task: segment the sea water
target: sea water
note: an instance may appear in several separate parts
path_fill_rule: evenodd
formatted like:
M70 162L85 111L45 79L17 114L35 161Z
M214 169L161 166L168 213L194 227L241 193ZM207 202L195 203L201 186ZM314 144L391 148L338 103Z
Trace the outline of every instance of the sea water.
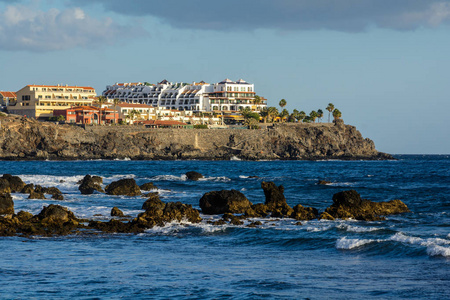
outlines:
M399 199L406 203L412 212L388 217L386 221L367 222L351 220L321 221L303 221L301 226L293 219L259 219L264 224L255 229L243 226L214 226L206 223L221 216L202 216L205 220L201 224L173 223L150 229L142 234L110 234L43 237L0 237L0 299L97 299L112 298L135 299L139 298L190 299L300 299L343 298L347 299L392 298L449 299L450 292L450 156L438 156L396 156L397 160L387 161L103 161L72 161L0 162L0 173L19 175L25 182L58 187L64 194L65 200L28 200L24 194L13 194L16 212L23 210L36 214L46 205L59 204L68 208L81 218L108 220L111 208L117 205L126 215L137 216L145 199L141 197L111 196L103 194L80 195L77 182L87 174L103 176L105 184L123 178L133 178L140 184L151 181L156 185L163 201L180 201L199 208L199 200L204 193L215 190L234 189L242 191L252 203L264 203L264 194L261 188L261 181L272 181L285 187L285 195L290 206L301 204L322 210L331 205L333 193L354 188L363 198L378 202ZM206 176L197 182L186 180L186 171L198 171ZM317 185L318 179L331 181L330 185Z

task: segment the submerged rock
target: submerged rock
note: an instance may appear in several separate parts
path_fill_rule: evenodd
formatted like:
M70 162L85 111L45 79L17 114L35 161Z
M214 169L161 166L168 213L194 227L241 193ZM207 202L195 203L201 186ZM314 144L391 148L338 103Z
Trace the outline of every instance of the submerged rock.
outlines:
M204 178L204 176L203 175L199 173L194 171L190 171L185 174L187 177L187 179L191 180L196 181L202 178Z
M0 215L9 214L14 214L14 203L10 194L8 193L4 193L0 194Z
M215 191L209 192L204 194L200 200L199 206L204 214L212 214L235 213L244 213L251 208L252 203L246 198L244 194L236 190L222 190L220 191Z
M101 177L97 176L86 175L81 181L80 185L78 189L80 190L81 194L92 194L96 191L103 193L104 191L101 185L103 183L103 179Z
M332 182L324 180L320 180L316 183L319 185L327 185L332 183Z
M145 191L149 191L155 189L157 189L156 185L155 187L154 184L151 182L147 182L149 183L145 183L140 186L140 189Z
M410 211L406 205L401 200L393 200L386 202L374 202L361 198L359 193L354 190L350 190L333 194L333 204L324 211L329 215L322 214L321 217L325 219L330 219L329 216L333 218L347 219L352 218L359 220L373 221L374 220L383 220L386 215L405 213Z
M121 180L113 182L109 185L106 188L106 193L110 195L117 195L136 196L141 195L141 191L139 187L136 183L134 179L121 179Z

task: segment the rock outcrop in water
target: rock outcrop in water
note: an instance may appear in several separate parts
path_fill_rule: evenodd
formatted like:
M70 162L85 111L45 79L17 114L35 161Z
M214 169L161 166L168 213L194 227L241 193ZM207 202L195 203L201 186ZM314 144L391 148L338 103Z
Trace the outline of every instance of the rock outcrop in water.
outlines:
M199 206L204 214L210 214L239 213L244 213L251 208L252 203L246 198L244 194L236 190L223 190L219 191L214 191L204 194L200 200Z
M97 176L86 175L82 180L79 189L82 194L93 194L95 190L96 191L103 193L104 191L101 185L103 183L103 179L101 177Z
M146 194L148 198L141 207L146 211L139 214L132 220L116 207L112 207L111 214L114 218L107 222L77 219L73 213L63 206L53 204L43 208L41 212L34 216L30 213L21 211L14 215L14 202L9 192L0 194L0 236L17 235L64 235L94 229L106 232L129 233L139 233L156 226L162 226L173 221L182 222L198 223L202 221L199 212L190 205L179 202L171 202L165 203L160 200L157 192ZM334 194L333 199L333 204L320 214L317 209L296 204L293 208L288 205L284 193L284 187L276 185L272 182L262 182L261 186L265 195L265 203L252 204L241 192L234 190L227 190L208 192L200 200L200 206L204 214L223 214L222 219L207 222L216 225L223 225L228 223L235 226L244 225L244 219L271 217L280 218L291 218L299 221L316 219L353 219L370 221L381 220L387 215L409 212L408 208L401 200L394 200L386 202L374 202L364 199L354 190L345 191ZM8 179L14 178L17 185L11 184L16 191L21 187L21 192L30 193L30 198L37 197L45 200L44 193L53 194L52 198L56 199L62 195L60 190L55 187L47 188L32 184L25 184L20 178L6 174L0 180L7 189L11 190ZM133 196L142 195L134 179L122 179L107 186L106 190L113 194ZM261 221L249 220L247 227L255 227L262 225ZM90 181L92 177L88 175L80 182ZM128 218L128 221L122 221L115 218ZM89 225L82 224L89 221ZM298 221L295 225L302 225ZM98 177L95 182L100 182Z
M279 124L259 130L214 129L151 129L140 126L93 126L84 128L77 126L56 124L12 116L0 117L0 159L16 160L23 159L57 159L62 160L85 159L212 159L226 159L237 158L249 160L272 159L287 159L303 160L320 159L390 159L390 155L378 152L370 139L364 139L355 126L345 125L340 121L335 124L321 123L317 124L295 123Z
M112 195L117 195L136 196L141 195L141 191L139 186L137 185L135 180L131 178L127 178L129 179L122 179L118 181L113 182L107 186L106 187L105 189L107 194Z
M320 218L327 219L333 218L346 219L353 219L369 221L384 220L383 216L408 212L411 212L406 205L400 200L393 200L386 202L374 202L361 198L360 194L354 190L350 190L333 194L333 205L326 209L324 215Z

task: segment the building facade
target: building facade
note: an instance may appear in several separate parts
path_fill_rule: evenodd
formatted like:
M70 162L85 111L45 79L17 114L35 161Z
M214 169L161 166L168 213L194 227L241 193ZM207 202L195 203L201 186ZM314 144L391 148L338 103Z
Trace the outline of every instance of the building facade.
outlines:
M16 92L17 100L13 105L8 105L7 108L8 112L35 118L48 118L53 116L53 111L56 110L68 109L74 106L91 106L96 96L95 88L90 87L59 85L28 85Z
M241 79L237 81L233 81L228 78L218 83L212 84L203 82L183 83L174 83L164 80L156 84L142 83L118 83L107 86L105 91L101 94L109 99L118 99L124 102L130 103L151 105L158 108L173 109L183 111L206 112L211 112L238 111L247 107L254 111L258 111L267 106L267 100L256 96L253 84L248 83Z
M15 92L4 91L0 91L0 105L1 107L5 107L11 104L11 105L15 104L17 97Z

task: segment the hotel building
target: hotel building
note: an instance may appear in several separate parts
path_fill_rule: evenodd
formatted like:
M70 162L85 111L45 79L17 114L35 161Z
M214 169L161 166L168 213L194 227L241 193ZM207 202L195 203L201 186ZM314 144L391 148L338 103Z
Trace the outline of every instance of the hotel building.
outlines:
M232 111L238 111L247 107L254 111L260 111L263 107L267 106L267 100L261 97L259 101L255 100L255 96L254 85L246 82L241 79L235 82L227 78L221 82L213 84L206 83L203 81L190 84L186 83L174 83L164 80L156 84L142 83L117 83L113 85L109 85L103 93L104 96L111 100L116 98L124 102L130 103L151 105L155 107L169 109L174 109L182 111L207 112L213 111L217 112Z
M17 114L37 118L35 119L53 117L53 111L56 110L68 109L74 106L90 106L95 99L96 93L94 88L90 87L59 85L28 85L16 92L17 100L13 105L6 106L9 113Z

